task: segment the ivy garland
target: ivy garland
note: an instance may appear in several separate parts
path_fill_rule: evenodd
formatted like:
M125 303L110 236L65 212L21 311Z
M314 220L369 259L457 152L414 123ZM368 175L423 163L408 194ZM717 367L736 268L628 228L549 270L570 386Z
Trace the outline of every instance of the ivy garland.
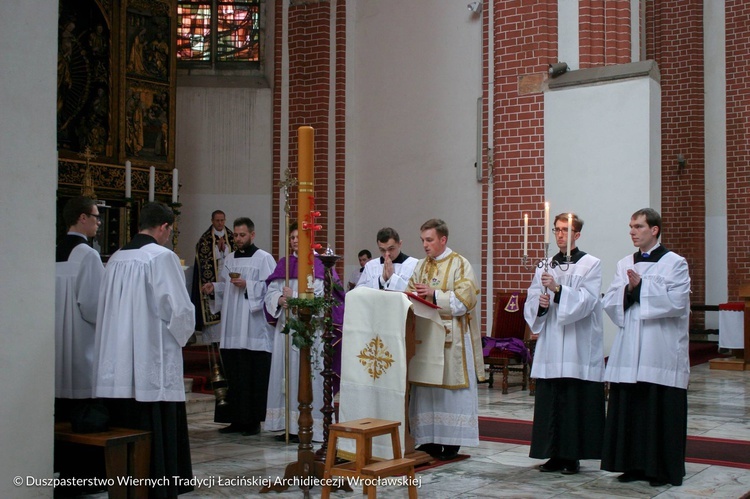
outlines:
M335 300L324 297L315 297L311 298L289 298L288 303L291 313L282 331L283 335L292 333L292 341L293 345L299 348L312 348L315 337L315 332L318 328L324 331L331 325L331 320L327 312L336 304ZM304 313L312 315L310 320L306 322L300 319L300 313L301 309Z

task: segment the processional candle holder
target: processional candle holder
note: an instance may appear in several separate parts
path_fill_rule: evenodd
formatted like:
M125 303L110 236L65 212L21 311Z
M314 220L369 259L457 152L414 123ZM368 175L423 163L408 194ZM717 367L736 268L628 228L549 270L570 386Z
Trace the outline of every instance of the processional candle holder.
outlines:
M324 295L330 306L326 308L325 314L324 329L322 334L323 364L322 376L324 380L323 391L323 405L321 409L323 416L323 442L321 447L316 453L316 459L325 462L329 435L329 427L333 420L332 416L335 411L333 404L333 381L335 374L333 367L333 359L334 355L332 343L335 338L333 331L332 315L333 297L333 276L332 269L340 257L329 247L324 254L318 256L325 268Z
M565 262L561 264L555 261L550 262L548 257L549 253L549 244L547 241L544 245L544 258L534 262L530 260L528 255L522 255L522 266L527 270L535 268L543 268L546 273L551 268L559 267L561 271L566 272L569 268L571 261L571 255L565 255Z

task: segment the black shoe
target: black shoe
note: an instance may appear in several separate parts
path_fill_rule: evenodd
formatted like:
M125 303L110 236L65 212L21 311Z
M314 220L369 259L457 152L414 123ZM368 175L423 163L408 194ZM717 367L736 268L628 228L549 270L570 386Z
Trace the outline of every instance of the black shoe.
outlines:
M617 480L622 483L627 483L635 481L644 480L645 477L642 471L628 471L617 477Z
M299 437L297 434L289 434L289 443L298 443L300 442ZM286 435L287 434L283 433L282 434L274 436L274 439L279 442L286 442Z
M233 423L228 426L219 429L218 432L223 434L236 433L240 433L245 431L245 427L242 425L235 423Z
M554 472L561 471L565 465L565 461L558 458L554 458L549 459L545 464L540 465L538 469L542 472Z
M438 444L432 443L423 444L415 448L415 450L425 452L434 458L438 458L443 452L443 446Z
M243 435L241 436L250 436L259 434L261 430L260 423L255 424L245 425L243 430L241 434Z
M458 455L458 452L461 446L443 445L443 452L437 458L443 461L447 461L455 459Z
M667 485L667 482L656 478L650 478L649 481L649 485L653 487L661 487Z
M577 460L568 460L564 465L561 473L566 475L570 475L579 473L580 469L580 462Z

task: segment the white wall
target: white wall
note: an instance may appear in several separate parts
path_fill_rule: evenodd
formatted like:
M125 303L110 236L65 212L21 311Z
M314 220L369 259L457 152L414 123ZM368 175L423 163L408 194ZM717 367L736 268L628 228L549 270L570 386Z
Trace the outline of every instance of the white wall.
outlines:
M56 111L55 106L57 59L57 3L44 0L6 0L0 3L0 68L0 115L4 117L0 122L0 222L4 235L0 240L0 273L4 281L0 291L0 335L2 339L0 354L0 470L0 497L52 497L52 488L16 487L13 482L14 476L47 478L52 476L54 376L54 308L55 194L57 179L56 154Z
M272 159L271 149L272 119L272 91L267 88L224 88L192 87L177 87L176 165L180 170L182 213L180 217L180 240L177 251L189 266L194 262L194 248L199 237L210 225L211 213L217 209L224 211L230 228L234 219L241 216L249 216L256 225L256 245L270 252L271 247Z
M545 194L551 205L551 219L560 212L575 212L586 222L577 245L584 251L602 259L603 293L607 289L614 275L617 261L635 250L629 235L630 215L640 208L651 207L660 211L661 198L660 133L660 85L651 78L642 77L588 86L560 89L545 93ZM609 351L614 334L613 324L607 319L605 323L605 354ZM550 255L556 250L552 237Z
M468 258L478 275L480 266L481 206L481 184L477 183L474 165L476 153L476 99L480 96L481 20L467 9L466 3L452 0L359 0L347 2L347 99L346 160L347 170L345 236L346 276L355 268L357 251L365 247L377 255L376 232L385 225L395 228L404 240L403 251L418 258L425 256L419 238L419 226L432 217L445 219L450 229L449 246Z
M706 247L706 280L705 303L714 305L727 302L728 296L727 239L726 160L726 61L725 38L725 1L704 0L704 32L712 35L704 38L705 90L705 145ZM706 316L706 328L718 329L718 314L709 312Z

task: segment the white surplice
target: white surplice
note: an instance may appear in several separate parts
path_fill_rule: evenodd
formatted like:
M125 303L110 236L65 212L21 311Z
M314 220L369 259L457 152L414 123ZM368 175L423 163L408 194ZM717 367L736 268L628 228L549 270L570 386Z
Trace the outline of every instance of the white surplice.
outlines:
M133 398L140 402L170 401L175 402L185 401L182 349L194 331L195 311L187 292L184 273L177 255L165 247L152 243L136 249L122 249L113 254L107 264L99 300L95 354L96 384L96 396L107 398Z
M55 325L56 356L55 361L55 396L59 398L81 399L94 397L94 354L97 308L101 283L104 270L100 256L95 250L86 244L79 244L71 252L66 262L56 262Z
M689 339L690 279L686 259L670 251L665 254L656 262L642 261L635 264L634 255L629 255L618 262L614 279L602 300L606 312L618 328L608 361L604 380L617 383L628 383L645 382L684 389L688 386L690 368L688 348ZM635 303L625 311L625 290L628 285L627 269L634 269L641 277L640 303Z
M278 300L282 296L285 283L282 278L270 282L265 298L266 309L277 321L275 329L273 351L267 401L267 409L264 429L268 431L279 431L285 429L285 414L286 410L285 399L285 355L287 335L281 333L286 322L285 310L278 306ZM313 429L313 442L323 442L323 385L322 331L318 330L315 334L314 343L311 349L311 365L313 400L312 405ZM289 338L290 381L289 386L290 434L298 434L299 429L298 424L299 415L298 404L299 368L299 349L292 344L291 332ZM314 295L319 297L324 295L324 283L322 279L315 278L314 283ZM289 286L293 291L293 296L297 298L298 282L296 278L289 280Z
M538 316L539 298L542 292L541 276L543 269L536 270L524 307L524 316L533 333L538 334L531 374L532 378L575 378L583 380L602 382L604 373L602 305L599 298L601 291L601 264L599 259L587 254L575 263L570 263L564 272L559 266L549 267L548 271L562 288L559 303L554 303L554 292L544 289L550 297L550 306L546 315Z
M275 259L266 251L257 249L251 257L237 257L235 253L228 255L222 268L220 282L214 283L215 300L211 302L212 314L221 311L221 324L220 349L242 349L258 351L273 352L273 328L267 323L263 310L263 303L266 292L266 280L276 267ZM246 282L246 288L237 287L230 282L229 272L238 272Z
M383 257L372 259L366 263L356 287L366 287L376 289L382 289L394 291L404 291L408 284L410 278L419 260L413 257L405 257L403 262L398 263L394 262L394 272L391 276L388 281L384 281L382 277L384 265ZM405 256L407 255L401 254L399 256Z

